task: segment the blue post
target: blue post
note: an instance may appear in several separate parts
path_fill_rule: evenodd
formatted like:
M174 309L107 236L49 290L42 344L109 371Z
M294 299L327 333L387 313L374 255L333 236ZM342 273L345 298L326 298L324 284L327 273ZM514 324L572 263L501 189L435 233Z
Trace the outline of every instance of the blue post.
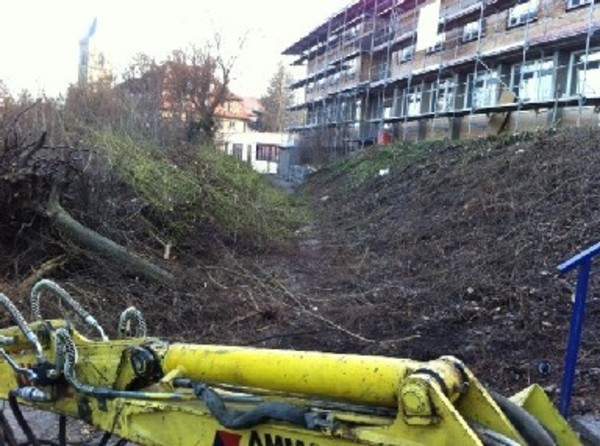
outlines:
M566 419L569 415L569 411L579 349L581 341L581 335L585 312L586 300L590 274L591 266L591 258L587 257L579 266L579 273L576 292L571 321L569 339L562 385L560 405L560 412Z
M569 410L577 362L577 358L581 342L581 334L585 315L586 301L593 257L600 254L600 243L598 243L582 252L560 265L558 269L561 273L565 273L579 267L579 272L574 305L571 320L567 352L561 392L560 411L563 417L567 418L569 414Z

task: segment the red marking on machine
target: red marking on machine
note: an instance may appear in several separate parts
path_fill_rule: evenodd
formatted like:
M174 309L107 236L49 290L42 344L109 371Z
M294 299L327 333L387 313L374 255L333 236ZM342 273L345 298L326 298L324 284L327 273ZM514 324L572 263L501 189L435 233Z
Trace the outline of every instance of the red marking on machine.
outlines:
M241 435L235 434L229 432L221 431L217 431L215 435L215 440L214 438L213 446L239 446L241 441L242 437Z

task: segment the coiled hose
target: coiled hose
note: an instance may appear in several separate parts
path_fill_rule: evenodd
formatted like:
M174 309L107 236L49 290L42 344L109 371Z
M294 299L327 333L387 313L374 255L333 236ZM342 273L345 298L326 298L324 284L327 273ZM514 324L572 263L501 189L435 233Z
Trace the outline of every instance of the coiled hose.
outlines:
M6 309L10 314L14 321L31 344L35 347L38 359L40 361L44 359L42 347L36 335L30 328L21 312L19 311L8 297L2 293L0 293L0 305Z
M36 283L31 292L30 301L31 302L32 316L34 320L43 320L40 307L40 298L43 291L48 291L54 294L60 298L62 302L69 306L77 315L81 317L84 322L98 332L103 341L107 341L108 339L103 329L93 316L86 311L70 294L54 282L48 279L44 279Z
M123 311L120 315L118 329L120 338L124 339L128 337L143 338L147 337L147 326L144 318L142 314L139 310L132 306ZM135 327L135 331L133 332L133 336L131 336L130 324L133 323Z

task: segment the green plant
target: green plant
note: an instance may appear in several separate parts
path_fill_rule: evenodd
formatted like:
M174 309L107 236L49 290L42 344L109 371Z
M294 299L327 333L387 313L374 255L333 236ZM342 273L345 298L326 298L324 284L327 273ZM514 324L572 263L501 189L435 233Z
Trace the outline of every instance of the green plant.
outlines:
M255 245L264 245L269 240L277 240L290 236L298 226L306 223L308 217L303 206L276 187L272 185L248 166L212 147L205 146L173 149L160 147L147 142L109 133L95 134L94 143L104 149L111 166L147 206L147 213L155 226L165 233L168 238L177 241L203 227L213 229L234 240L242 239Z

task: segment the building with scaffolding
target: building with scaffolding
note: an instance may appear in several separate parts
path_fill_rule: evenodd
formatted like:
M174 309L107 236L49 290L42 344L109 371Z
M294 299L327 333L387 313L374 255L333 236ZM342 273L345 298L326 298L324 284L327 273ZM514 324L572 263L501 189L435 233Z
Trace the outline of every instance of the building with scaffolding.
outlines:
M462 138L541 127L590 124L598 125L600 93L600 12L592 0L360 0L339 12L285 50L283 54L295 56L295 65L306 65L306 76L293 84L291 88L304 91L302 99L292 107L295 117L294 125L288 130L313 144L319 144L329 149L344 150L380 142L442 138Z

